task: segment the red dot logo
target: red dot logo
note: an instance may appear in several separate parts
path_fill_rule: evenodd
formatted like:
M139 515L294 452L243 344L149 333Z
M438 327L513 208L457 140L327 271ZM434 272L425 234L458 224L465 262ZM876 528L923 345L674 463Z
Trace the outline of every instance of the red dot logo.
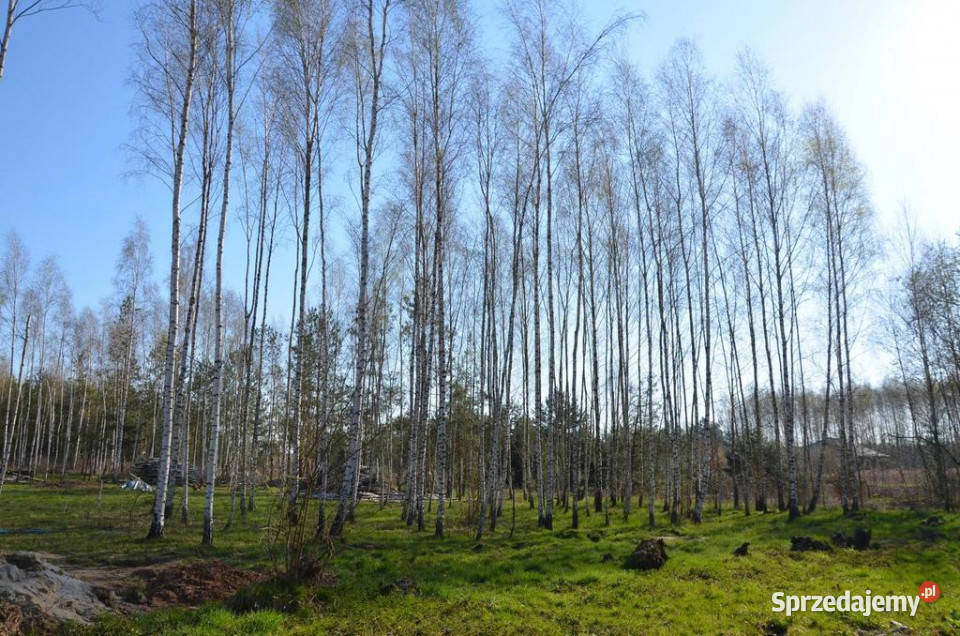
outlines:
M940 586L931 581L926 581L919 587L918 594L919 598L925 602L930 603L934 602L939 598L941 593Z

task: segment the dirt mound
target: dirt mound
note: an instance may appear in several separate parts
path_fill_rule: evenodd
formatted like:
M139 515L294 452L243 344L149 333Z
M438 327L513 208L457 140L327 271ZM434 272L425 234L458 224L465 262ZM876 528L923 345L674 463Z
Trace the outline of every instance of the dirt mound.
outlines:
M840 548L851 547L857 550L864 550L870 547L871 537L872 534L870 528L857 528L853 536L846 536L840 531L836 532L832 537L833 544Z
M205 602L222 600L261 578L261 573L232 567L219 561L212 561L170 566L159 569L142 569L133 571L133 575L143 579L145 583L144 595L148 604L155 607L198 605Z
M663 539L648 539L640 542L637 546L632 554L628 556L624 564L624 568L645 570L650 569L660 569L668 558L665 549L665 545Z
M71 621L87 624L107 609L90 584L67 575L59 568L52 565L36 553L18 552L0 556L0 633L4 630L14 633L20 628L44 631L62 622Z
M796 536L790 538L791 544L791 551L831 551L830 545L822 541L805 536Z

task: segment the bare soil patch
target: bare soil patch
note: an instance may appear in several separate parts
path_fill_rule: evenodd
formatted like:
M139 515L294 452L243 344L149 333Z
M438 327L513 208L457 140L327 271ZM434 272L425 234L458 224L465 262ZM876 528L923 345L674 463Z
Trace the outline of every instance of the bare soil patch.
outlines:
M162 568L143 568L132 571L132 575L143 580L146 586L143 592L147 604L152 607L187 606L195 606L206 602L222 600L263 577L261 573L233 567L219 561L211 561L167 566Z

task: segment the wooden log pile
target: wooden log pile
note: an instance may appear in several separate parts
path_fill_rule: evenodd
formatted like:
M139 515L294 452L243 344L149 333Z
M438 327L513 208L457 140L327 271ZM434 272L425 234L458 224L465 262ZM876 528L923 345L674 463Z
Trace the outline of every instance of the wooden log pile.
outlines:
M158 475L160 471L160 458L141 456L134 462L133 469L133 474L152 486L156 486L158 482ZM178 462L172 461L170 469L171 477L171 481L175 481L176 486L183 486L183 471ZM188 475L189 485L193 488L199 488L203 483L199 469L195 467L188 467Z
M14 483L23 482L29 482L34 480L34 473L30 470L12 470L7 473L6 478L8 482Z

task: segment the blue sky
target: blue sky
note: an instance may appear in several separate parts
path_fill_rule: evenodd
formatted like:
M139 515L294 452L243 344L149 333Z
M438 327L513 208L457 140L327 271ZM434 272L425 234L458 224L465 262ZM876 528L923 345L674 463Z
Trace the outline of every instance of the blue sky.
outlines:
M690 37L700 45L710 70L722 79L732 72L737 51L748 45L771 67L777 85L796 106L822 96L837 115L867 170L881 228L895 224L902 203L908 203L925 233L944 237L957 231L960 219L955 187L960 167L956 152L960 145L960 40L954 31L960 22L960 3L945 0L918 2L847 0L676 2L596 2L585 8L585 18L596 26L616 10L645 12L647 20L632 27L622 47L649 75L678 37ZM128 83L134 1L104 0L99 21L78 11L40 16L16 25L0 89L0 232L18 231L36 261L50 253L58 256L74 294L75 306L95 305L109 293L120 242L139 213L151 229L155 269L160 279L169 266L169 194L166 186L151 177L125 176L132 167L130 155L122 146L130 140L132 90ZM287 312L293 248L283 246L275 264L280 277L270 300L278 318ZM498 14L499 2L477 2L486 46L503 50L505 26ZM233 218L227 250L228 285L238 290L242 285L243 247L239 228ZM348 183L353 174L335 171L330 177L331 191L341 193L340 221L351 224L356 214Z

